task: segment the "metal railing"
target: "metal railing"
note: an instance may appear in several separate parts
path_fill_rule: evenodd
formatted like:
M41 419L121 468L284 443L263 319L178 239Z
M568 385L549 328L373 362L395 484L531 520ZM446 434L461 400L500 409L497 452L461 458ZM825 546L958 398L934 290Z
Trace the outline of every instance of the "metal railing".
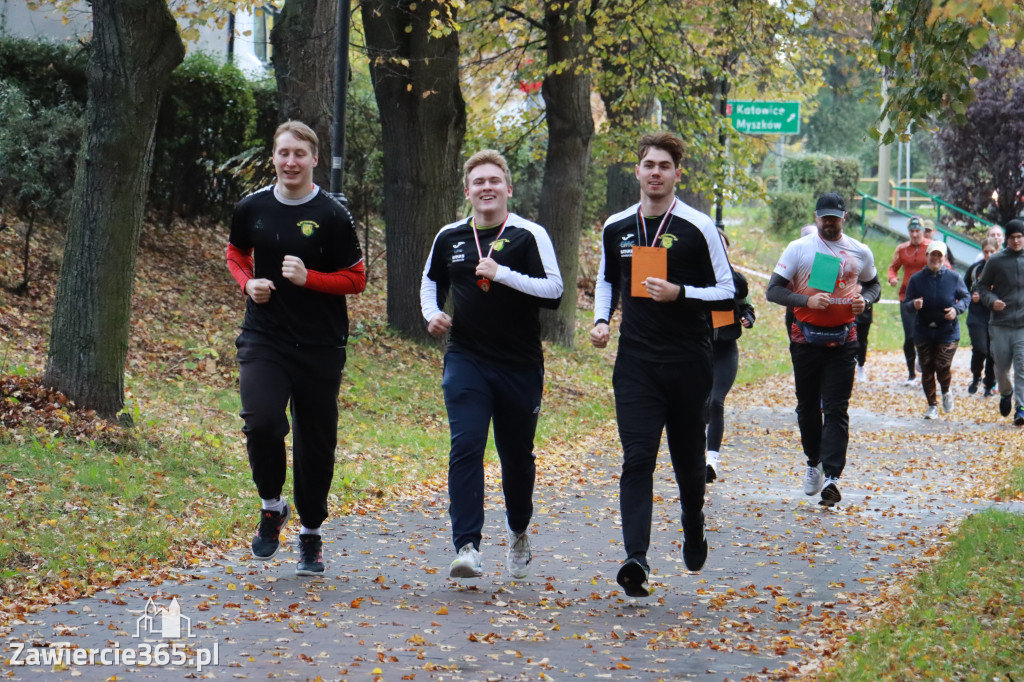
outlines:
M890 211L906 216L909 220L914 214L877 199L877 198L866 193L860 190L855 190L861 197L861 214L862 236L866 235L868 226L866 217L867 213L867 206L869 201ZM887 228L887 226L881 226Z
M947 202L936 196L917 188L904 186L895 186L893 191L903 191L916 193L925 197L936 205L936 224L940 223L942 207L946 207L949 210L967 217L972 220L988 227L993 225L993 223Z
M888 210L902 215L908 218L913 217L914 214L881 201L875 197L859 190L857 192L862 198L861 216L862 230L862 235L866 235L868 225L867 224L866 216L867 204L869 201ZM942 241L947 243L951 240L956 241L975 248L981 248L978 242L964 235L950 231L943 227L936 225L936 230L942 234ZM888 229L886 226L874 223L879 226Z

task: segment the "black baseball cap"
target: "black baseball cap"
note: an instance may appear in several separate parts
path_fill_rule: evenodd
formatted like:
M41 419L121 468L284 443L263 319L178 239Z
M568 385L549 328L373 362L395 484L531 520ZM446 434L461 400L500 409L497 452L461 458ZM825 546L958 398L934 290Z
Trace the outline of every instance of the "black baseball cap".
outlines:
M909 219L907 230L919 230L923 229L921 221L917 216L914 216Z
M817 201L815 212L816 217L832 216L844 218L846 213L844 198L839 194L835 192L829 192L820 196Z

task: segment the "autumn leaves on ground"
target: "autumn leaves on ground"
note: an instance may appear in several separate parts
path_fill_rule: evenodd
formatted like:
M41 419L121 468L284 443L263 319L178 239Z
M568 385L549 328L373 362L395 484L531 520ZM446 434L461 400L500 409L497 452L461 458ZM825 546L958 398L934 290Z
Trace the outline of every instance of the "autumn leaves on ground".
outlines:
M95 420L40 385L58 258L39 244L57 237L45 232L33 246L33 283L24 297L0 291L0 383L0 459L4 501L0 509L0 630L5 632L45 604L62 602L135 577L159 582L248 544L254 502L238 426L233 341L243 299L223 266L224 235L215 228L175 225L170 229L146 228L140 257L128 369L126 410L137 426L127 430ZM761 508L798 483L798 438L794 428L766 428L755 419L763 411L793 404L791 382L785 369L780 310L763 302L763 285L752 279L759 324L741 342L743 361L769 375L734 390L728 401L724 480L712 489L709 511L712 534L750 533L745 548L720 548L769 569L779 554L806 562L809 571L847 534L901 514L899 495L913 495L914 506L946 514L989 501L1020 499L1020 484L1006 486L1021 437L998 416L991 401L964 394L961 368L955 424L943 421L915 434L888 426L885 419L919 418L924 406L920 391L901 386L901 359L894 353L872 353L869 384L856 386L852 410L864 422L852 445L871 455L850 462L850 499L817 530L800 539L760 525ZM372 270L369 292L352 300L353 341L343 389L342 434L332 505L338 515L377 513L395 500L432 500L442 496L447 430L439 388L440 349L416 346L391 334L384 324L383 273ZM863 573L827 587L836 607L814 608L789 592L709 572L694 598L723 614L712 645L722 649L802 652L801 663L779 664L776 676L816 675L870 617L914 619L908 628L935 626L934 604L919 603L928 593L907 588L946 551L950 524L909 523L883 543L865 549ZM589 349L581 330L575 350L548 349L545 407L538 444L543 484L570 493L582 443L600 443L602 455L614 460L616 449L610 392L611 352ZM1009 642L1022 641L1021 567L973 566L970 580L988 584L983 603L941 608L945 630L956 631L960 620L980 623ZM752 636L759 617L739 601L770 598L769 615L799 622L799 634ZM943 656L884 637L863 645L874 662ZM684 645L686 624L649 624L660 646ZM971 640L983 635L970 632L941 646L954 651L969 644L1013 651L1012 645ZM763 272L769 246L760 244L761 262L737 247L732 260ZM20 282L17 263L0 260L0 284ZM0 230L0 251L17 253L18 234ZM729 450L753 454L729 460ZM614 539L617 529L611 525L601 531ZM729 418L739 413L756 417L749 421Z

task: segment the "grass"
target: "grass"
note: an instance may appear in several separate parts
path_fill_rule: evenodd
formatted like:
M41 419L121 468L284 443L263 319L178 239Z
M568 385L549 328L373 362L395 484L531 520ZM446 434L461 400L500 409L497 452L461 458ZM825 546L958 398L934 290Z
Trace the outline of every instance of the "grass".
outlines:
M1019 542L1024 532L1024 515L989 510L970 516L952 537L952 545L940 561L917 579L898 612L869 629L851 636L845 655L840 659L838 668L828 673L824 679L837 681L914 680L924 679L965 680L1019 680L1024 673L1024 559L1019 549Z

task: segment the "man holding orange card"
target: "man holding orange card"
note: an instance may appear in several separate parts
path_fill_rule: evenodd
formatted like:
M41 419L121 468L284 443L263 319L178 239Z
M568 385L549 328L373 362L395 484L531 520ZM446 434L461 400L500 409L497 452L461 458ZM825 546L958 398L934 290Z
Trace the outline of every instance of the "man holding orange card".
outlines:
M818 197L815 214L816 231L790 243L778 261L766 291L766 300L794 308L794 319L789 329L800 434L807 465L803 491L808 496L821 494L820 504L831 508L842 499L837 483L845 467L849 432L848 406L853 386L858 344L855 316L863 312L867 304L877 302L881 290L871 250L862 243L843 234L845 203L841 194L830 192Z
M709 550L704 531L705 456L707 403L712 384L712 365L710 308L731 309L734 295L732 269L712 218L676 199L675 186L681 176L682 140L665 132L641 137L635 173L640 185L640 202L607 219L602 233L602 256L595 294L595 324L591 332L592 345L603 349L610 340L609 322L617 299L622 301L622 322L613 379L618 427L623 453L620 494L623 537L627 558L616 578L628 596L650 596L648 555L653 507L653 477L663 430L667 433L669 451L679 489L684 537L683 557L687 570L698 571L703 567Z

